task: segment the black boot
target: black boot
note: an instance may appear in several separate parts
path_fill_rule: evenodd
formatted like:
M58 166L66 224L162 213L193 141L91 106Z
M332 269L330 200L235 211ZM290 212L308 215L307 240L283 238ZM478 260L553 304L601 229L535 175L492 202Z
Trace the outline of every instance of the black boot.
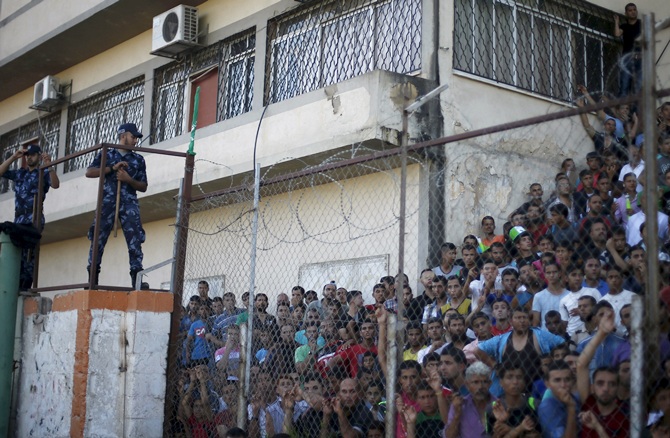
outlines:
M100 273L101 269L99 265L96 270L97 273L96 278L95 284L97 285L99 282ZM91 268L92 267L88 266L87 267L88 276L87 274L88 281L90 284L91 278Z
M133 291L136 287L136 282L137 276L140 271L141 270L132 270L130 271L131 283L131 288L133 288Z

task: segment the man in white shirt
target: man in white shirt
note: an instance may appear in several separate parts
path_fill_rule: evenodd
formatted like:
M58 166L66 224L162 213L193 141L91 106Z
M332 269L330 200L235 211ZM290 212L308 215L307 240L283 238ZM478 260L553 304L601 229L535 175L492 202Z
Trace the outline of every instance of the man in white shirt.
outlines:
M619 181L623 182L625 175L631 172L635 174L638 181L636 189L638 193L643 190L643 186L639 182L640 175L645 167L645 162L641 158L641 149L643 141L643 138L636 138L635 145L628 148L629 152L629 162L622 167L619 177Z
M545 318L545 314L551 310L559 311L560 305L560 300L564 297L569 294L568 290L564 288L563 275L558 264L552 262L545 265L545 276L548 282L548 287L537 293L533 299L532 310L532 326L539 327L541 323L541 328L546 330Z
M578 307L578 302L580 298L586 295L593 296L596 300L600 300L602 296L597 289L582 286L584 275L581 265L572 264L566 268L566 273L568 277L568 287L569 293L560 300L559 311L562 321L567 325L566 330L571 339L577 331L584 330L584 322L581 320Z
M644 194L640 196L640 201L641 211L633 215L629 218L626 230L626 239L629 246L634 246L642 241L642 236L640 231L640 227L646 220L646 216L644 212L646 203L646 197ZM658 236L661 242L667 240L668 234L668 216L660 211L657 212L658 230Z
M472 301L472 314L480 310L491 317L491 307L487 304L486 297L491 293L495 293L496 290L503 290L502 282L499 278L498 273L498 268L493 261L487 261L482 268L481 280L475 280L469 275L464 286L469 292L470 297Z
M627 329L621 322L620 313L622 308L627 304L631 304L634 293L628 290L623 289L623 277L620 268L614 266L609 269L607 273L607 280L609 287L609 293L602 297L602 300L607 301L612 305L615 316L615 323L617 327L616 332L619 336L625 336Z

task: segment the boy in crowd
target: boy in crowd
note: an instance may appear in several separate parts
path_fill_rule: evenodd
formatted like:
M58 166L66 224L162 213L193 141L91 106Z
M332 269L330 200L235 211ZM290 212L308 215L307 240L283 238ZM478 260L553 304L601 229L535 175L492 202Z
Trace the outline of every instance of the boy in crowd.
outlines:
M543 399L538 409L538 417L544 438L576 438L578 435L578 420L579 402L571 392L574 380L574 377L568 365L564 361L550 363L545 378L545 383L548 389L551 390L551 395Z
M503 392L502 396L487 407L486 423L486 432L492 436L510 436L539 437L540 428L536 412L538 401L526 395L525 390L527 386L526 376L522 366L518 362L508 361L502 363L498 370L498 375Z

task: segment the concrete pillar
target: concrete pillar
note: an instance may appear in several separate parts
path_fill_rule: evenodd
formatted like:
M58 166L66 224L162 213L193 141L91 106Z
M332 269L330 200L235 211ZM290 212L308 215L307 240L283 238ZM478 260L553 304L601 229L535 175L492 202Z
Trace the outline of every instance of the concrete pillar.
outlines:
M26 300L24 311L23 366L21 377L17 423L17 436L85 437L89 436L162 437L168 340L173 299L172 294L146 291L116 292L82 290L56 296L53 303L52 312L47 315L37 315L38 299Z

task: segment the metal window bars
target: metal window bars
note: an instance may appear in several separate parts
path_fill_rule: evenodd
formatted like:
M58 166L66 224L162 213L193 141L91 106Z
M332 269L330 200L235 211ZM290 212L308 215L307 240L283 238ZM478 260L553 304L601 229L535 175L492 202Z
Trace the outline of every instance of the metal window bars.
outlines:
M255 53L255 29L253 28L211 45L196 52L183 60L170 63L155 70L152 112L152 145L186 133L188 120L185 116L188 108L185 104L191 78L207 70L218 68L217 121L225 120L250 111L253 98L253 88Z
M266 62L265 104L274 103L378 69L402 73L413 73L421 70L421 40L422 0L389 0L381 1L359 0L325 1L311 6L300 8L271 21L268 26L268 54Z
M68 112L66 155L70 155L100 143L115 143L117 138L117 127L123 123L135 123L141 131L144 105L144 76L140 76L108 90L95 95L71 106ZM69 172L84 168L91 162L93 154L85 154L65 163L64 171Z
M12 155L22 145L29 141L33 140L41 146L43 151L51 155L52 159L58 158L58 141L60 130L60 123L61 113L59 111L36 119L13 130L8 132L0 137L0 162L4 161ZM0 178L0 193L5 193L12 188L12 182L4 178ZM18 161L12 164L12 170L17 168L22 164Z
M617 71L616 66L619 49L619 40L615 39L612 32L614 25L611 11L578 0L455 0L454 47L454 69L563 101L571 101L576 91L576 84L583 84L595 92L615 92L617 83Z

